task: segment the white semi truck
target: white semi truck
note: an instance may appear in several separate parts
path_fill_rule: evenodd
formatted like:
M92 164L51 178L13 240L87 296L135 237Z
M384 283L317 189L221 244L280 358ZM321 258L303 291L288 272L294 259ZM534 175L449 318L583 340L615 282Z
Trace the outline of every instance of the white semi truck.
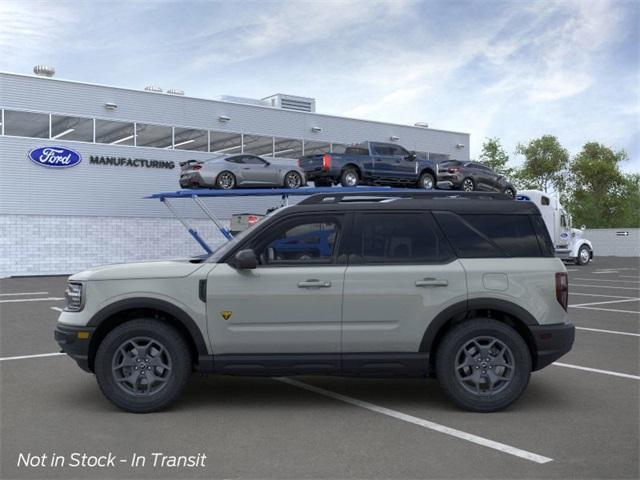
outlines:
M585 226L582 226L580 229L572 228L572 219L570 215L561 204L558 198L541 191L535 190L523 190L518 192L516 199L522 201L530 201L536 204L541 213L555 247L556 256L564 260L570 260L579 265L587 265L593 258L594 253L592 243L583 237Z

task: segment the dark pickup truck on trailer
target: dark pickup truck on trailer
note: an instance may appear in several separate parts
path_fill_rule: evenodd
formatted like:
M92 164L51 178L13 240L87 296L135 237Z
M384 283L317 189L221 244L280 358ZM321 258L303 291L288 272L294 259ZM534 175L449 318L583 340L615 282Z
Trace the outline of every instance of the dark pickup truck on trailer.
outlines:
M365 142L347 147L344 154L328 153L305 156L298 161L299 165L304 171L308 181L313 181L316 186L330 186L338 183L346 187L353 187L359 185L409 185L431 190L436 187L437 177L437 164L423 156L407 150L400 146L395 144L371 142Z

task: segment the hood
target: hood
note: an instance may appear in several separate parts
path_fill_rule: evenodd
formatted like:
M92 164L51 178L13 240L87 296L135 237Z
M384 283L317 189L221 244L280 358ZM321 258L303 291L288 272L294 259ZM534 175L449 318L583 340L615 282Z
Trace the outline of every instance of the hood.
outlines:
M156 278L175 278L186 277L202 267L203 263L193 263L186 259L182 260L154 261L133 263L115 264L107 265L91 268L73 275L68 279L74 281L113 280Z
M583 232L584 234L583 230L579 229L573 228L571 230L572 237L578 239L582 238Z

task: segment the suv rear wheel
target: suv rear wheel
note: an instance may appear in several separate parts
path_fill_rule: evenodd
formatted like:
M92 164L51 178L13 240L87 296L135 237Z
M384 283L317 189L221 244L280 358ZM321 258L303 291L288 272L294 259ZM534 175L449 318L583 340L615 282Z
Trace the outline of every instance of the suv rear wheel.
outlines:
M443 339L438 349L436 360L436 371L437 377L445 393L459 406L465 409L478 412L491 412L503 409L517 400L525 390L529 380L531 369L531 357L528 347L517 331L507 325L492 319L475 319L465 321L452 329Z
M95 372L98 383L103 393L110 401L123 410L136 413L148 413L165 408L182 392L190 376L192 367L190 354L187 344L178 331L162 322L151 319L136 319L120 325L107 334L99 346L95 360Z
M474 191L475 189L475 184L473 180L469 176L462 181L461 188L464 191Z

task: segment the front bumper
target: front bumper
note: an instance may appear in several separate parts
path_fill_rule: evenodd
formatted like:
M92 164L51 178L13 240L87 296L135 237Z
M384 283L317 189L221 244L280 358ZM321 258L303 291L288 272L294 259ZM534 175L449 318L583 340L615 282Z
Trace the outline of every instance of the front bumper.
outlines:
M93 327L78 326L74 326L58 324L54 332L54 338L60 347L62 352L66 353L77 362L80 368L88 372L91 372L89 365L89 349L91 338L95 330Z
M530 326L531 333L533 334L536 352L536 358L533 366L533 370L538 370L547 366L570 351L573 345L575 337L575 326L570 323Z

